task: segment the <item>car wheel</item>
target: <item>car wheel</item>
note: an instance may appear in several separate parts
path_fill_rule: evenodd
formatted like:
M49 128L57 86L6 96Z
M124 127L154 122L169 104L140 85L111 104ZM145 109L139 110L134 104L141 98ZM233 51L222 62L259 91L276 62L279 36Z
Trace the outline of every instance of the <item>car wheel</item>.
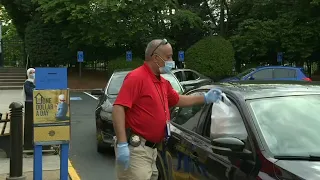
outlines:
M107 148L103 146L98 143L97 144L97 152L102 154L106 153L107 149Z
M99 132L100 132L97 128L96 135L96 142L97 146L96 149L97 147L97 151L98 153L102 153L102 154L106 152L107 148L104 146L103 145L101 142L102 140L102 138Z

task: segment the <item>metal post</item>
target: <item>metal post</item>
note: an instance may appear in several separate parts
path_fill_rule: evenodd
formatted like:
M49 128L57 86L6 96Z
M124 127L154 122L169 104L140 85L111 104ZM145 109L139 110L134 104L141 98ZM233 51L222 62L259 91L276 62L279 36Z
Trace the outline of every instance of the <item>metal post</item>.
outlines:
M44 179L41 177L43 176L42 171L42 145L35 145L34 148L34 165L33 163L34 170L33 172L34 180L40 180Z
M11 116L10 137L11 135L10 142L11 153L10 162L10 172L9 177L5 178L8 180L25 180L26 178L23 174L23 134L22 136L23 128L23 120L22 116L23 112L23 106L21 103L17 102L12 102L9 107L11 112Z
M69 144L61 144L61 148L60 163L60 180L68 180L68 158L69 148Z
M82 73L82 71L81 73L82 69L82 64L83 63L79 62L79 75L81 79Z

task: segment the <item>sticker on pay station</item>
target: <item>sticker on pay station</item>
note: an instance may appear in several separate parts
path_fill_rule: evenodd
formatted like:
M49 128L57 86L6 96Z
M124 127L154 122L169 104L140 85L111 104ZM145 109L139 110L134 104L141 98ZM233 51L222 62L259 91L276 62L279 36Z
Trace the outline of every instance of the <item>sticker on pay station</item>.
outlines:
M70 141L70 105L69 90L67 89L65 90L34 90L33 94L34 98L33 100L34 128L34 143L42 143L54 141Z

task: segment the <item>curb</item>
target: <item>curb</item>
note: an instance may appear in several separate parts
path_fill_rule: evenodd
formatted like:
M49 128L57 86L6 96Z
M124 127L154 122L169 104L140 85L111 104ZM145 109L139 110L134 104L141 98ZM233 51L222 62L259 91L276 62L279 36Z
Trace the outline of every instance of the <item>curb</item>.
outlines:
M81 180L81 179L75 169L72 165L70 160L68 158L68 169L69 179L72 180Z

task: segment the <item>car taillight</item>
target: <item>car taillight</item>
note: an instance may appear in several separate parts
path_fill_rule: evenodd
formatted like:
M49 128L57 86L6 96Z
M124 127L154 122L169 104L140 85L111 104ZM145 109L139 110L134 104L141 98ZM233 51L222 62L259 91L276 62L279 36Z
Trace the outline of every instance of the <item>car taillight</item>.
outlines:
M304 81L311 81L309 82L313 81L309 78L303 78Z

